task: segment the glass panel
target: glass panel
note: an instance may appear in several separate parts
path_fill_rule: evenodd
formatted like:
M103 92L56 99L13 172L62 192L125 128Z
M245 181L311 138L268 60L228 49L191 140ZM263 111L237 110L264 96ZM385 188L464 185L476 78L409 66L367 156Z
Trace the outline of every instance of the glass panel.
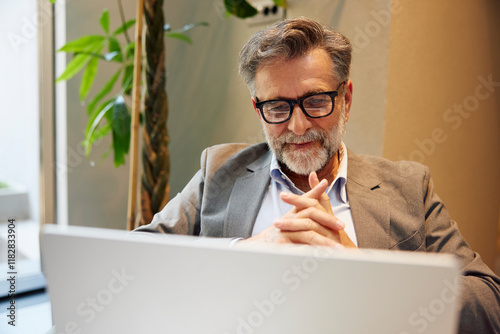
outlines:
M13 320L7 308L14 299L16 308L15 329L22 333L45 332L51 328L50 306L47 294L39 290L45 288L45 280L41 271L39 241L40 220L42 209L46 207L41 202L40 190L42 185L41 162L41 147L45 145L40 138L41 120L52 114L50 109L47 115L40 115L40 96L48 100L52 100L52 94L39 94L39 56L38 42L39 22L51 30L51 7L48 1L44 9L38 9L38 0L26 0L22 1L0 1L0 30L5 38L0 39L0 72L2 76L0 82L0 123L2 127L0 134L0 218L0 266L7 279L0 280L0 297L7 297L0 300L0 318L4 319L0 324L0 333L10 332L14 328L7 322ZM52 89L50 80L43 80L48 88ZM37 312L30 313L34 306ZM23 292L37 292L24 295ZM53 59L48 59L50 65Z

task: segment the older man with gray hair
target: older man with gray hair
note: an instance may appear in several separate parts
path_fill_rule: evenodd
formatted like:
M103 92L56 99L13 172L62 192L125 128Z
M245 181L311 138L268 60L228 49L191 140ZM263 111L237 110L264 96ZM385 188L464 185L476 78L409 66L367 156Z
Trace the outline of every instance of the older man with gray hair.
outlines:
M181 192L156 214L151 224L138 228L143 231L227 238L228 242L294 243L335 247L352 247L454 254L461 260L463 270L460 333L500 333L500 280L482 261L479 255L471 249L460 233L457 224L451 219L440 198L435 194L428 168L417 163L405 161L394 162L378 157L353 154L342 142L353 98L353 84L349 78L352 47L347 37L308 18L296 18L280 22L253 35L240 52L239 71L249 88L254 109L263 127L266 142L257 145L227 144L207 148L201 155L201 168Z

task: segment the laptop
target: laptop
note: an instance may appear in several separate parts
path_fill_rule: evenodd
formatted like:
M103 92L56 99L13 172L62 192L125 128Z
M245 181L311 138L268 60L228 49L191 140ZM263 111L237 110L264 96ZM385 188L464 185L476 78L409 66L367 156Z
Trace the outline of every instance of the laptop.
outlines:
M450 334L457 331L459 292L459 263L453 256L390 251L358 250L353 251L294 245L283 246L245 245L228 246L227 240L180 236L170 236L83 227L44 226L41 237L43 269L47 279L55 333L133 333L220 334L376 333L391 334L429 333Z

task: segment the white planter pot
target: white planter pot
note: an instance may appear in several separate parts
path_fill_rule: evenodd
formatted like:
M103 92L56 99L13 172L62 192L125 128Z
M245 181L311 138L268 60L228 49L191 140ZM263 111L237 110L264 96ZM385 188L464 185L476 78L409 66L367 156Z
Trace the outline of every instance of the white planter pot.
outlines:
M28 194L25 190L21 189L9 188L0 188L0 222L7 222L8 219L12 219L21 220L30 219L30 213L29 198Z

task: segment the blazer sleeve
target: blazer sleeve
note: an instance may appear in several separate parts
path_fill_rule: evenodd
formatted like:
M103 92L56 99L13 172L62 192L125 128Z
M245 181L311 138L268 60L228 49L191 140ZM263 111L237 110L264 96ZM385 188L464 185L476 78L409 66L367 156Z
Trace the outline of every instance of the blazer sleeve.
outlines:
M231 159L241 151L249 146L248 144L221 144L207 148L202 152L200 160L200 168L183 190L170 200L162 210L155 214L151 223L133 230L141 232L154 232L168 234L175 234L201 236L199 235L222 237L218 230L212 234L203 232L203 225L207 230L207 207L218 224L222 225L221 219L226 210L227 202L227 197L230 193L230 185L234 178L222 172ZM235 164L243 166L239 168L245 170L248 162L237 160ZM220 191L214 194L214 189L220 189ZM211 190L206 190L209 185L212 185Z
M426 219L425 227L426 231L425 244L427 252L443 252L457 255L462 264L462 276L460 284L461 308L459 333L500 333L500 279L493 272L481 259L480 255L472 250L461 234L455 221L451 220L442 201L434 192L434 187L427 168L423 182L425 215Z
M201 156L201 167L181 192L169 201L161 211L155 214L151 223L147 225L141 226L134 230L138 232L149 232L169 234L192 235L196 236L200 234L200 214L205 180L207 150L204 150Z

